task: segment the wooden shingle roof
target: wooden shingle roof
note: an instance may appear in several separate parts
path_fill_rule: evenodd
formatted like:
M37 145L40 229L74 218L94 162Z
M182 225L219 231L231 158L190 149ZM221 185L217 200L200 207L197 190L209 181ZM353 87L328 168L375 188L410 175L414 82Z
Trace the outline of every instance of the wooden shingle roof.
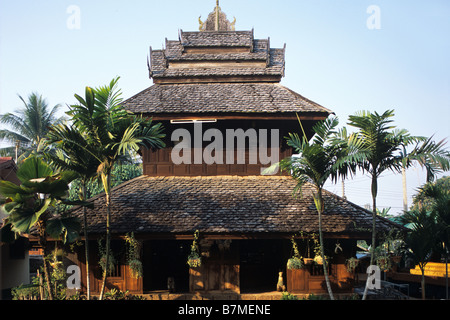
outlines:
M294 112L311 113L319 113L328 116L332 111L279 84L263 83L212 83L210 84L183 84L161 85L155 84L127 100L123 104L128 111L135 113L218 113L230 112L239 113L290 113Z
M138 234L160 235L165 234L192 234L196 229L203 233L229 235L244 235L293 234L300 231L311 232L318 232L318 217L312 197L313 186L308 184L303 188L303 197L294 198L291 194L296 182L291 178L279 176L250 176L246 177L226 176L202 177L155 177L141 176L112 189L111 224L112 232L121 234L133 231ZM325 191L324 195L326 207L323 219L323 231L329 237L342 235L353 236L369 235L372 224L372 213L344 199ZM105 196L102 194L91 199L95 206L94 210L88 210L89 232L102 234L105 230ZM378 218L377 227L380 231L399 226L383 218ZM81 217L82 211L79 207L73 211Z
M238 47L246 47L251 48L253 45L253 31L222 31L214 32L216 31L198 32L190 32L180 31L180 42L183 47L223 47L227 46Z
M222 31L188 32L180 31L179 40L166 40L166 47L160 50L150 50L150 57L148 64L150 76L157 83L189 83L202 81L204 77L208 78L208 82L214 81L210 77L233 77L234 81L248 81L249 76L257 77L261 79L265 76L271 76L264 81L279 82L284 75L285 63L285 48L280 49L270 48L269 39L263 40L254 39L252 31ZM254 83L256 78L251 78Z

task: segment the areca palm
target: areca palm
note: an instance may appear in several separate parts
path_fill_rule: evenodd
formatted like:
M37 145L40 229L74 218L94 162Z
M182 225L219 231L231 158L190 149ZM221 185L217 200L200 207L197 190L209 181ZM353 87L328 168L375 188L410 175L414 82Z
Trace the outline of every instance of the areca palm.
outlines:
M422 294L422 299L425 299L425 267L429 260L432 254L437 248L440 227L438 222L436 212L429 212L424 208L416 209L404 213L401 217L402 222L409 225L412 230L409 233L406 238L406 244L411 249L410 254L414 261L414 262L418 264L422 274L421 284Z
M329 179L335 181L341 176L343 177L352 172L352 165L337 166L337 161L347 153L347 145L345 139L336 139L339 133L335 130L338 124L338 119L334 117L318 123L312 128L315 134L310 143L304 133L301 139L297 133L290 133L287 139L287 144L292 147L298 155L298 157L283 159L280 163L280 169L289 172L292 177L298 182L292 193L302 195L302 188L306 182L311 182L315 188L313 195L316 209L318 213L319 233L320 249L323 262L323 266L327 289L331 299L334 299L330 284L324 248L324 242L322 228L322 217L325 210L325 202L323 196L323 189L325 182Z
M5 139L16 146L1 149L2 153L12 156L16 153L16 159L19 152L24 154L22 158L26 157L30 150L35 150L42 145L43 139L47 133L49 127L53 124L61 122L62 118L58 118L56 114L60 108L60 104L50 108L46 100L42 96L37 93L31 93L26 101L23 97L19 95L20 100L23 102L25 108L19 109L12 113L7 113L0 116L0 123L5 124L10 126L12 130L4 129L0 130L0 138Z
M129 114L121 105L121 92L117 88L118 78L111 80L109 85L94 89L87 87L85 93L85 98L75 94L79 104L71 106L68 114L72 116L73 124L88 137L89 150L98 160L97 174L100 176L104 189L106 200L106 258L105 267L109 264L110 239L111 193L111 172L116 162L122 157L130 152L139 152L140 148L162 148L164 144L162 140L165 136L161 124L153 124L151 119ZM103 282L100 296L102 300L106 283L107 267L103 271Z
M95 150L90 150L89 138L75 127L64 124L60 124L51 127L47 136L47 143L56 150L54 152L50 152L43 154L52 164L56 168L60 170L70 170L76 172L80 180L80 189L78 193L79 201L86 201L86 187L89 181L93 179L96 175L99 164L99 159L95 154ZM83 219L85 242L86 273L87 289L87 299L90 299L89 242L87 220L87 208L83 206Z
M448 142L444 139L436 143L431 136L430 138L423 138L420 144L417 144L411 152L407 153L405 149L404 153L404 157L403 166L406 168L410 166L412 162L417 162L421 166L426 169L427 177L427 182L431 182L435 179L437 174L446 171L450 170L450 153L445 147L446 143Z
M376 112L372 113L365 111L358 112L354 115L349 116L349 125L358 128L358 132L351 135L350 145L355 145L356 152L349 154L346 160L357 164L362 170L370 175L371 179L371 190L373 211L371 257L370 264L374 264L374 251L376 240L376 224L377 208L378 180L381 174L388 170L396 172L400 172L405 161L406 157L404 150L410 145L427 139L423 137L411 136L407 130L398 130L392 125L394 113L394 110L387 110L381 115ZM367 285L364 294L363 299L365 299L367 292Z

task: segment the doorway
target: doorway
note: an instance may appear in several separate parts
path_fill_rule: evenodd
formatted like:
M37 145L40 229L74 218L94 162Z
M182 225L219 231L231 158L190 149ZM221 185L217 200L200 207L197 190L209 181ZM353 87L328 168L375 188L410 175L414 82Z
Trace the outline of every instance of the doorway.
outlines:
M152 240L144 242L143 263L144 272L143 283L144 292L155 291L164 291L168 290L168 281L169 277L173 277L175 285L175 292L189 292L189 268L186 262L190 249L191 242L187 241L171 240Z
M286 264L287 260L286 249L286 241L279 239L271 239L269 240L244 240L240 241L240 285L241 293L251 293L276 291L277 287L279 272L283 272L284 284L286 284Z

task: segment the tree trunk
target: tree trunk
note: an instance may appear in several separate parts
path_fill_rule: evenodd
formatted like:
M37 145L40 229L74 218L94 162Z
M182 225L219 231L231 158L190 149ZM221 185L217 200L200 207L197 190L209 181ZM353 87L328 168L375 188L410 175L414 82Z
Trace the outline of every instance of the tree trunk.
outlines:
M445 285L446 291L446 298L448 301L449 297L449 292L448 273L448 248L446 244L444 242L445 250L445 256L446 274L445 278L446 280L446 287Z
M421 270L422 275L421 282L422 298L424 300L426 299L425 288L425 273L424 275L425 269L425 265L423 265L419 264L419 266Z
M327 289L331 300L334 300L333 292L332 291L328 273L328 263L325 256L324 251L324 243L322 229L322 215L323 214L319 213L319 236L321 252L321 255L323 263L323 268Z
M85 254L86 264L85 262L86 268L86 276L87 296L87 300L90 300L90 274L89 267L90 269L89 260L89 241L88 236L87 215L87 209L84 205L83 208L84 229L85 241ZM83 197L82 201L85 201L86 197L86 183L84 180L82 183L82 197Z
M377 189L378 189L376 172L375 171L372 175L372 183L371 187L373 204L372 213L372 241L370 249L370 265L374 265L374 256L376 241L376 223L377 209L376 205ZM367 295L369 276L367 279L365 288L362 300L365 300Z
M402 176L403 194L403 209L405 213L408 209L407 189L406 175L406 171L404 165L402 168Z
M319 220L319 239L320 243L321 255L323 263L323 268L327 289L331 300L334 300L334 298L330 283L328 272L328 267L327 269L328 264L325 257L324 246L324 242L322 228L322 214L324 210L324 202L322 196L322 192L319 188L317 195L317 199L315 199L316 208L318 212Z
M45 221L41 220L38 222L39 238L39 243L42 248L44 252L43 266L46 283L48 294L48 298L50 300L54 300L53 293L51 286L51 282L50 275L48 267L48 263L46 258L47 254L47 242L45 234Z
M112 175L108 174L106 180L107 180L105 188L106 200L106 210L107 214L106 219L106 247L105 268L103 271L103 281L100 296L100 298L98 299L102 300L104 295L106 284L106 280L108 272L110 249L110 192L111 176Z
M374 255L376 243L376 224L377 208L376 204L377 190L378 189L377 182L377 178L375 172L372 178L372 194L373 204L372 219L373 217L372 224L372 234L371 253L370 264L373 265L374 263Z

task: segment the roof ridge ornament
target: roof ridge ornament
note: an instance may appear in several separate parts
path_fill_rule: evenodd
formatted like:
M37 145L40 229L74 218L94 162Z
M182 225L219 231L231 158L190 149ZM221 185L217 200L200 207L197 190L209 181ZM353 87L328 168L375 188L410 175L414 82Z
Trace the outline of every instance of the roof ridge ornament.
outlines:
M198 19L199 23L199 31L213 31L217 32L222 31L235 31L236 18L234 16L234 21L230 22L227 18L226 14L222 11L219 5L219 0L216 0L216 6L213 11L209 14L207 19L203 22L200 15Z

